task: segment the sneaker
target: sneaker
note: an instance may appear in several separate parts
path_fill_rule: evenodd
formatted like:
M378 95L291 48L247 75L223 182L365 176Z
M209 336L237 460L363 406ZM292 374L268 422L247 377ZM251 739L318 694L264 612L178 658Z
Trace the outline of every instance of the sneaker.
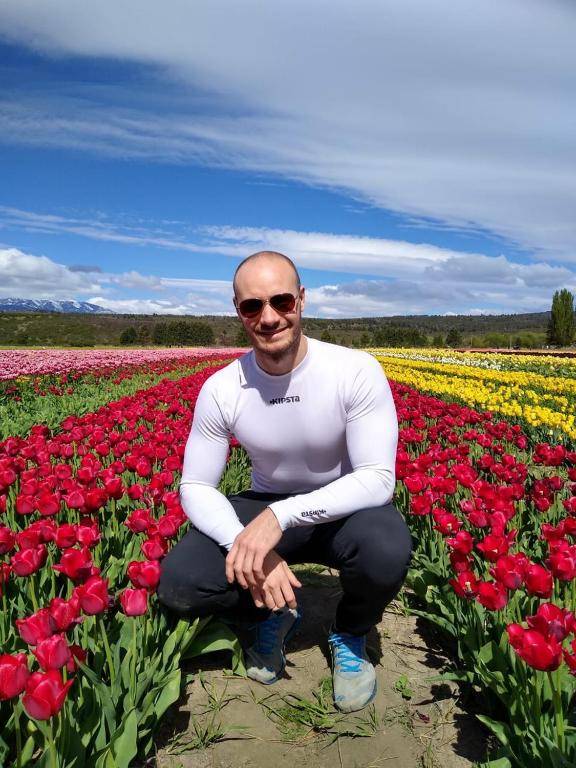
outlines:
M333 672L333 685L334 703L341 712L353 712L361 709L374 699L376 692L376 681L375 670L366 653L366 635L358 636L332 631L328 638L332 660Z
M271 684L275 682L282 676L286 663L284 648L285 644L293 633L300 619L300 615L297 609L285 608L272 612L267 620L257 623L254 629L256 640L244 650L247 676L255 681L265 684Z

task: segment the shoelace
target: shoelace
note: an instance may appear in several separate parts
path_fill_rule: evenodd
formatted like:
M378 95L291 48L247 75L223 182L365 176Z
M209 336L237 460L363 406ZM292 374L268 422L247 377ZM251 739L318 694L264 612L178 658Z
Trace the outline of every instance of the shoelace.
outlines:
M333 653L335 665L339 667L342 672L359 672L362 666L364 647L364 637L349 635L344 636L337 633L332 633L329 638Z
M284 617L284 613L277 613L273 612L267 620L260 622L257 626L257 652L266 655L270 654L276 646L278 641L278 636Z

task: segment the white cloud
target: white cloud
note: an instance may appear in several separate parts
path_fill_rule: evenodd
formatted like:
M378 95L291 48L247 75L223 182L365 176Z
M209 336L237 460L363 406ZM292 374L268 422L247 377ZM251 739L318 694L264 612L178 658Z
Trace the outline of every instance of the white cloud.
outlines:
M66 266L59 264L44 256L37 256L25 253L17 248L0 249L0 296L7 297L53 299L68 299L84 292L99 290L99 283L90 275L70 271Z
M443 0L407 0L401 3L360 0L352 5L342 0L263 4L255 0L220 2L173 0L169 11L152 0L104 0L90 8L89 24L83 6L63 0L21 0L0 7L0 22L4 36L52 55L97 56L147 64L151 68L138 84L102 86L63 87L59 96L31 93L5 104L1 128L7 140L54 146L69 146L113 155L246 168L349 191L350 195L418 217L431 217L453 226L483 227L557 259L574 260L576 251L574 162L576 158L574 86L576 15L572 4L542 0L504 0L472 4Z
M482 254L461 253L424 244L414 245L403 242L331 234L248 228L210 228L210 247L215 252L239 251L243 255L260 248L280 249L290 254L298 266L309 269L337 269L354 274L366 273L368 277L351 279L318 286L308 279L306 315L323 317L347 317L416 314L531 312L549 309L553 290L565 287L576 293L576 273L568 268L541 263L525 264L511 261L504 256L488 257ZM85 299L116 312L171 314L233 314L231 281L199 278L180 278L143 274L134 270L124 273L74 271L44 256L34 256L13 248L0 249L0 295L27 298L72 298Z

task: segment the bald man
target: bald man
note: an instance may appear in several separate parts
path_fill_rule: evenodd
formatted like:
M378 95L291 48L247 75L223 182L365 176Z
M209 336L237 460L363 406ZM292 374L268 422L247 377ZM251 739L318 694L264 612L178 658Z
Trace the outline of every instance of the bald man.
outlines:
M289 564L313 561L339 570L342 594L328 639L332 660L335 705L344 712L359 710L372 700L376 691L375 670L366 653L366 635L404 583L413 544L405 522L391 502L395 483L395 459L398 433L397 418L389 384L378 362L370 354L308 338L302 333L301 320L306 297L296 267L287 256L274 252L257 252L240 263L234 277L234 305L254 349L217 372L204 383L196 404L191 432L186 447L180 492L183 508L194 526L164 559L158 593L161 603L184 616L221 615L250 625L252 632L244 648L248 676L264 684L274 683L284 672L285 644L299 618L297 591L301 586ZM217 491L233 435L246 450L252 463L251 490L229 497Z

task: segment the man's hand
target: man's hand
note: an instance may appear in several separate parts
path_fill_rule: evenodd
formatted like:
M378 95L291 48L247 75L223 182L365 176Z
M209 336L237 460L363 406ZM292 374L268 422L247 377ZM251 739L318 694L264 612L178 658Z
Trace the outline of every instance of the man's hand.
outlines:
M287 605L291 608L297 608L297 603L293 588L298 588L302 586L285 561L275 551L271 551L264 559L263 568L266 577L263 582L250 589L255 605L260 608L265 606L272 610L279 609Z
M282 535L282 530L272 510L268 506L255 519L250 522L236 538L226 558L226 575L228 582L233 583L235 579L244 588L254 588L264 581L265 575L263 568L264 559L280 540Z

